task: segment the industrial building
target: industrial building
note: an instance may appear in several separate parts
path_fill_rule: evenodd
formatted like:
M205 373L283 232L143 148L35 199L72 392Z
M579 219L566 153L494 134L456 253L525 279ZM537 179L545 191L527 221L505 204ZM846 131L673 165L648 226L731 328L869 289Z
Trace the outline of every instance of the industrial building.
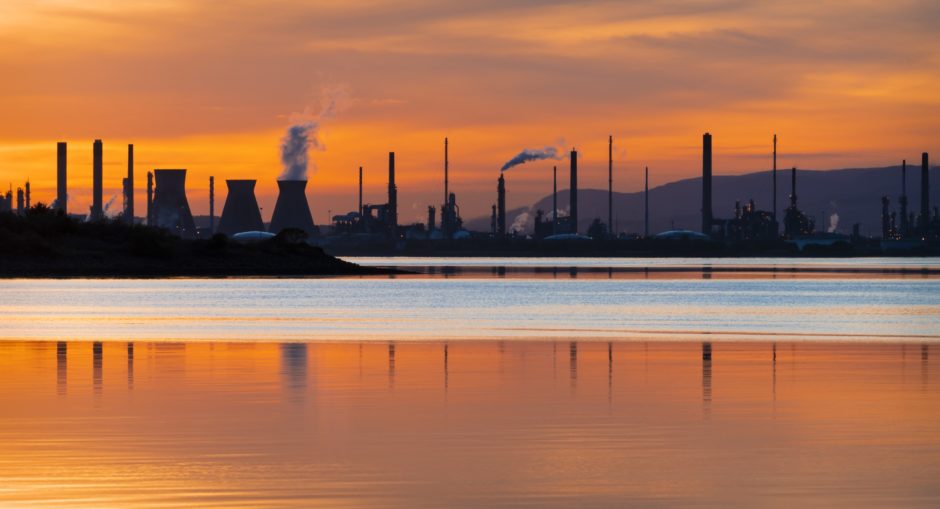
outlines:
M305 232L309 241L324 245L345 241L365 245L401 246L400 241L452 241L474 246L520 243L528 239L581 240L588 238L579 234L579 209L578 150L569 151L569 171L568 208L560 208L556 165L552 170L551 214L541 210L534 211L534 230L530 235L509 226L508 183L503 167L496 184L496 201L493 205L489 231L473 232L465 231L455 193L450 190L449 139L444 137L443 172L444 202L439 207L427 205L427 223L400 224L395 152L389 152L386 201L379 203L363 202L363 169L359 167L358 206L354 212L332 216L329 234L321 238L306 197L307 180L277 180L278 195L270 223L266 229L255 193L257 180L227 180L228 193L216 229L214 177L209 177L209 228L197 229L186 195L186 169L157 169L147 173L145 224L165 229L185 238L203 238L217 232L233 237L244 232L278 233L289 228ZM797 168L792 168L789 204L783 211L782 233L777 218L777 135L773 136L772 207L769 211L759 210L753 197L735 197L733 212L727 219L713 216L713 138L709 132L702 136L701 219L702 239L726 245L745 243L780 246L785 240L802 246L820 239L832 242L833 236L816 233L817 220L798 208ZM881 200L881 236L886 246L917 246L940 239L940 215L930 203L928 153L921 157L920 199L915 213L908 200L906 161L902 161L898 210L892 210L892 201L886 193ZM608 136L607 225L598 217L590 218L589 238L620 241L658 238L650 230L649 168L644 170L641 234L614 236L613 136ZM106 207L103 203L103 142L95 139L92 149L92 200L88 220L105 220ZM51 207L68 214L68 144L57 141L56 195ZM122 179L123 210L120 219L133 224L135 215L134 192L135 183L134 144L127 145L127 174ZM29 181L0 195L0 212L27 213L32 204L31 185ZM596 215L596 197L590 200Z

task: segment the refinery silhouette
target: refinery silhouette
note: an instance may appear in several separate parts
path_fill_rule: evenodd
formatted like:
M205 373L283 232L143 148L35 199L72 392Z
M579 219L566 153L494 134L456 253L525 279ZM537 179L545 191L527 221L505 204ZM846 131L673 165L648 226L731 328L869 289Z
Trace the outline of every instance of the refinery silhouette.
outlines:
M644 167L644 182L641 233L616 232L614 179L613 136L608 137L606 222L599 215L581 223L579 195L590 189L579 192L578 151L572 148L565 158L553 147L523 150L500 168L488 228L469 228L449 181L449 139L443 139L443 199L441 205L427 205L427 223L400 224L394 151L388 153L387 197L384 203L364 203L362 166L358 172L358 205L355 211L331 217L328 225L315 224L307 198L307 131L294 132L283 149L285 170L277 181L279 192L270 223L264 223L255 193L256 179L226 179L227 193L220 217L215 216L215 176L209 177L209 222L198 227L186 196L186 169L154 169L146 173L146 204L144 217L135 215L134 144L127 145L127 172L123 179L122 210L108 219L109 204L103 204L103 142L96 139L93 144L92 204L87 214L70 214L68 203L67 142L57 142L57 193L49 208L83 223L108 221L157 228L183 239L210 239L220 234L242 243L263 241L285 231L293 231L298 238L335 255L351 254L550 255L668 255L672 254L747 255L828 254L832 255L933 254L940 245L940 214L930 204L928 153L921 154L919 209L910 208L907 193L907 163L903 160L898 177L901 182L896 211L886 193L881 198L880 235L863 236L856 222L850 235L839 234L817 223L826 218L809 214L800 208L797 167L781 170L789 176L788 204L780 211L778 203L777 135L773 136L773 166L766 187L772 196L770 210L759 209L754 200L718 205L734 213L728 218L714 214L712 134L704 133L702 140L700 229L696 230L671 228L658 232L651 231L649 169ZM569 167L569 187L560 193L568 200L564 207L559 207L558 166L553 165L550 213L538 208L530 232L523 226L508 224L506 171L531 161L567 160ZM33 207L29 180L13 194L12 186L0 199L0 212L28 217Z

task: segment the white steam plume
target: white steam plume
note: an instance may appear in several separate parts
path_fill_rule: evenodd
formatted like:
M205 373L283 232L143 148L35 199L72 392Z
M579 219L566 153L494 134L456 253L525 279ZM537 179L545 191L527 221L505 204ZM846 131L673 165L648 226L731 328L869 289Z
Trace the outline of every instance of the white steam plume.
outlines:
M287 130L281 141L281 161L284 168L278 180L308 180L308 167L312 164L314 171L317 166L309 160L308 149L312 148L322 151L327 149L319 138L319 132L323 121L334 116L344 104L347 95L344 88L333 87L326 89L322 92L322 100L323 106L318 114L311 114L307 109L303 114L293 115L292 124Z
M512 158L501 167L500 172L505 171L515 166L531 161L549 159L561 159L558 155L558 150L554 147L548 146L543 149L525 149Z
M829 218L829 225L827 231L830 233L835 232L839 222L839 216L837 213L833 213Z

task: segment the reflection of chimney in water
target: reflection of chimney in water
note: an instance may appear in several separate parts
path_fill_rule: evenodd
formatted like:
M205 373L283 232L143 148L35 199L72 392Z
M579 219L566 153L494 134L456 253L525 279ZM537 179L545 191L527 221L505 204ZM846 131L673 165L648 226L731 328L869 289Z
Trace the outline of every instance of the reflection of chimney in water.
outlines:
M577 342L572 341L569 346L569 370L570 380L572 388L576 387L577 375Z
M448 350L449 346L445 341L443 354L444 368L444 386L445 392L447 391L449 382L449 354Z
M612 342L608 342L608 402L610 403L612 396L612 371L613 361Z
M93 342L93 386L95 395L100 395L102 390L102 342Z
M296 401L302 399L307 387L307 372L308 358L307 345L303 343L287 343L281 345L281 372L285 386L291 399Z
M395 343L388 343L388 370L389 386L391 389L394 385L395 369Z
M706 342L702 344L702 372L703 400L705 413L708 414L710 410L710 405L712 398L712 347L711 343Z
M131 390L133 389L134 377L134 343L130 341L127 345L127 375L128 389Z
M65 395L67 388L67 343L63 341L58 341L56 349L57 375L57 391L59 395Z

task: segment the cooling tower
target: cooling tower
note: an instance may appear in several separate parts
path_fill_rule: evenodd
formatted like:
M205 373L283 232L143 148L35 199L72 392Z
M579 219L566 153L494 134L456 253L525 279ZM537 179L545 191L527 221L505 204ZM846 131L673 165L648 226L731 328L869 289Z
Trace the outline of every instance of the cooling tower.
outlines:
M217 231L229 236L242 232L255 231L265 231L259 208L254 192L256 180L226 180L228 192L223 208Z
M269 228L269 232L277 234L286 228L294 228L302 230L312 237L318 235L305 194L307 180L278 180L279 193Z
M185 185L186 169L154 169L155 187L151 212L155 226L167 229L184 238L194 238L196 231L194 220L185 193Z

